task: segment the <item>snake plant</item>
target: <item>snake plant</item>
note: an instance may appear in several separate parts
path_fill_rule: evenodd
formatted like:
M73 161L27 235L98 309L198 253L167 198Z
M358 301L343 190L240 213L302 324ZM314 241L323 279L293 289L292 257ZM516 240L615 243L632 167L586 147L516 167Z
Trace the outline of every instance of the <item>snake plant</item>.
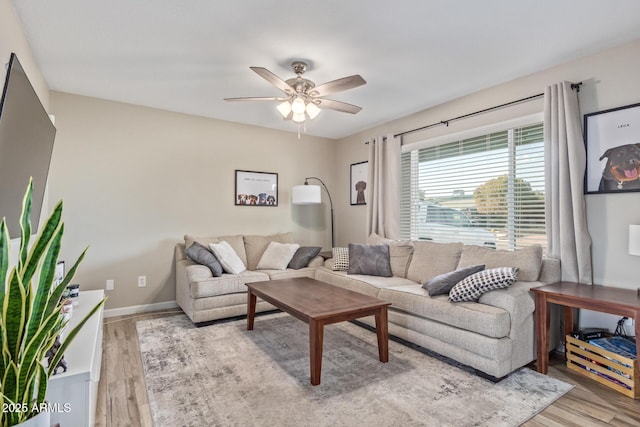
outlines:
M0 345L2 354L0 360L0 427L14 426L31 418L47 407L45 400L48 382L65 351L85 323L104 303L104 299L97 305L72 329L65 331L61 346L49 363L45 363L45 355L65 328L67 322L62 314L63 292L72 279L87 250L85 249L60 283L54 286L54 273L60 252L64 226L62 219L62 200L56 205L31 246L31 217L33 183L29 182L23 201L19 253L16 265L9 271L9 254L10 238L4 217L0 225Z

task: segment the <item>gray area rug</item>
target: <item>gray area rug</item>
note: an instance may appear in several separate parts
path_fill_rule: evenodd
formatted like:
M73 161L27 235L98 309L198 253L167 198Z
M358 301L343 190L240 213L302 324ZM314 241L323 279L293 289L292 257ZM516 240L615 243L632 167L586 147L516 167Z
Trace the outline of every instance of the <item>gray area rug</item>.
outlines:
M389 363L379 363L376 337L374 333L350 323L341 323L325 327L321 385L313 387L309 384L308 329L306 324L283 313L256 317L254 331L246 331L246 319L196 328L185 315L137 322L137 331L154 426L349 426L517 426L533 416L571 389L571 385L524 368L496 384L395 342L389 341Z

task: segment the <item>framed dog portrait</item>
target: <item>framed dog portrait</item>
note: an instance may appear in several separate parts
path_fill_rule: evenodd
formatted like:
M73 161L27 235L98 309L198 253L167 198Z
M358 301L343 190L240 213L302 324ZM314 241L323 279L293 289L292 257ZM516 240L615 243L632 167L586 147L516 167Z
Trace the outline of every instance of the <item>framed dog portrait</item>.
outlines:
M585 139L587 158L585 177L585 193L590 194L640 191L640 103L588 114L584 116Z
M236 170L235 173L235 195L234 202L236 206L260 206L273 207L278 206L278 174L276 173Z
M350 169L350 205L366 205L367 195L368 165L368 161L351 164Z

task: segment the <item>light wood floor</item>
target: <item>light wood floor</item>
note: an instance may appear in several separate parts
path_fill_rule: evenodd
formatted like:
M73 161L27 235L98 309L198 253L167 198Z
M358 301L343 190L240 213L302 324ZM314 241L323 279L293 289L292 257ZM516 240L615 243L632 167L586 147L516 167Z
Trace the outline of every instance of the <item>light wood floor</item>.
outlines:
M142 315L117 317L105 319L104 334L103 357L95 425L99 427L141 426L152 426L136 333L135 321L168 316L182 313L178 310L167 310ZM589 379L568 370L561 359L550 360L549 375L577 386L574 389L525 424L526 427L549 426L640 426L640 400L632 400Z

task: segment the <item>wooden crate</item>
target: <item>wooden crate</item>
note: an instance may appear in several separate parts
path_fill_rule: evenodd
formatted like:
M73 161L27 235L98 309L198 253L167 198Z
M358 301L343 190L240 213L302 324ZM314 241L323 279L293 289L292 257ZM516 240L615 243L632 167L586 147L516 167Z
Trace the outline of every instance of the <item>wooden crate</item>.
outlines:
M630 359L595 346L567 335L566 338L566 347L567 367L572 370L588 377L631 398L636 399L640 398L640 382L638 370L638 363L637 359Z

